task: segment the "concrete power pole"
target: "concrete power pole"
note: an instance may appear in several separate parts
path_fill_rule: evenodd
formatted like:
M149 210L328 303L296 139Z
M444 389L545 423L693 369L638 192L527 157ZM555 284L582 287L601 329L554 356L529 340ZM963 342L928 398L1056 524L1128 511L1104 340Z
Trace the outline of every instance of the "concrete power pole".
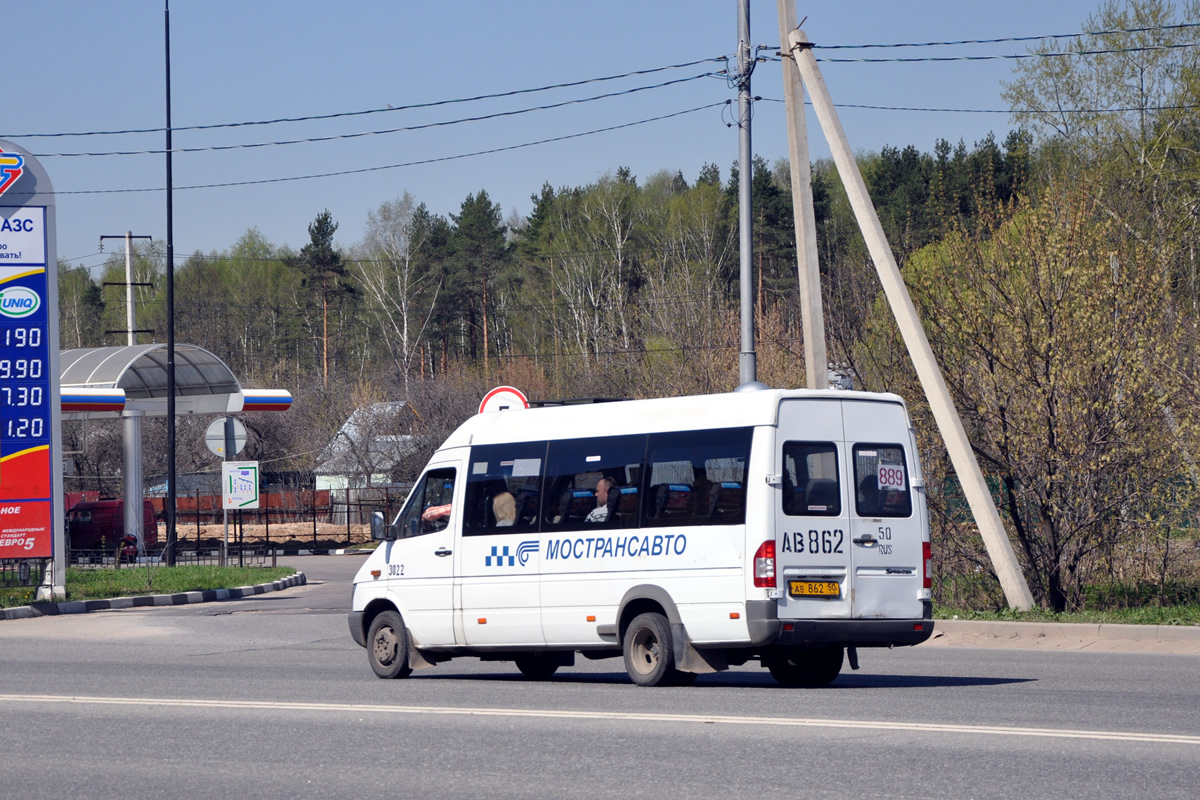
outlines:
M139 555L144 553L143 518L143 483L141 443L142 439L142 418L144 411L126 410L122 412L123 432L123 528L126 535L133 535L138 543ZM127 344L132 347L137 343L136 317L134 290L135 285L150 285L143 283L135 283L132 262L132 240L136 238L150 240L151 236L135 236L128 230L124 236L101 236L101 244L106 239L122 237L125 241L126 277L125 283L126 299Z
M752 71L755 63L750 42L749 0L738 0L738 117L739 139L739 262L741 337L739 361L739 384L746 384L756 381L755 331L752 262L752 199L751 100L750 88Z
M816 234L803 86L801 75L784 48L783 68L785 101L789 124L788 131L789 155L798 269L807 389L828 389L828 368ZM777 5L781 41L786 43L788 34L797 28L794 0L778 0Z
M1031 594L950 395L900 273L812 52L812 46L803 30L791 30L783 45L784 55L790 55L798 67L827 140L887 298L937 423L1009 605L1017 610L1027 610L1034 605Z

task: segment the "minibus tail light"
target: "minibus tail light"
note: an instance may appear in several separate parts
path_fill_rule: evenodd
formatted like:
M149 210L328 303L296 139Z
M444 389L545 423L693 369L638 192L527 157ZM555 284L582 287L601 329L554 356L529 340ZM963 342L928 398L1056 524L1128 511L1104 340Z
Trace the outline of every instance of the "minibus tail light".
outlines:
M931 543L927 541L922 545L923 553L923 563L924 567L923 582L923 588L928 589L932 589L932 562Z
M763 542L756 551L754 559L754 586L761 588L776 588L776 582L775 543L774 539Z

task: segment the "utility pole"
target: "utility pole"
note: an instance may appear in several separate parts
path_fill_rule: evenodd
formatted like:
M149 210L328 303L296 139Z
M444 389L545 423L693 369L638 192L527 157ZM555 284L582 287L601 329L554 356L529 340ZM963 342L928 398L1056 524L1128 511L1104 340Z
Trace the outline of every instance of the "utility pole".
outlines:
M739 364L739 384L746 384L756 381L755 331L752 262L752 206L751 102L750 85L755 60L751 50L749 0L738 0L738 117L739 139L739 271L741 326Z
M123 432L123 526L125 535L133 535L138 543L138 554L144 554L143 518L142 425L143 411L126 409L122 412ZM132 262L132 242L134 238L151 240L151 236L135 236L128 230L124 236L100 235L101 248L105 239L123 238L125 242L126 274L126 299L127 345L132 346L137 345L137 333L149 332L136 330L136 317L134 287L152 285L145 282L135 283ZM112 334L117 331L105 331Z
M803 78L890 306L923 388L1009 605L1018 610L1027 610L1034 605L1031 594L931 348L929 344L879 220L812 51L812 45L803 30L789 31L783 48L795 61Z
M154 333L149 329L136 329L135 316L134 286L153 286L148 282L135 282L132 263L132 239L139 239L153 240L151 236L145 235L134 235L128 231L123 235L100 235L101 250L106 239L125 239L126 280L123 284L112 282L104 282L103 286L118 285L124 285L126 289L126 317L127 327L124 331L127 335L127 345L132 346L137 344L136 334L141 333ZM122 331L105 331L105 335Z
M174 308L173 228L173 191L170 57L169 0L164 0L165 76L165 90L166 124L165 128L166 182L166 294L167 316L167 476L167 496L165 504L166 524L166 566L175 566L177 537L176 526L176 396Z
M828 366L813 202L811 167L809 157L803 82L786 45L788 34L797 28L794 0L778 0L777 4L781 42L785 43L783 50L784 92L788 119L788 140L801 310L807 389L828 389Z

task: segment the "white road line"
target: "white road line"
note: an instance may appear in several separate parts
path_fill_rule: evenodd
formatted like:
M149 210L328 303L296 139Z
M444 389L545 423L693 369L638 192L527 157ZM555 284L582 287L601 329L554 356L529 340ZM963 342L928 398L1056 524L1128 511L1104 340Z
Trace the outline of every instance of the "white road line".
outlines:
M310 711L399 714L477 716L738 725L866 730L1038 737L1174 744L1200 746L1200 736L1176 734L931 723L795 718L620 712L610 712L528 709L381 705L335 703L216 700L173 698L132 698L85 696L0 694L0 702L155 707L242 710L264 710L285 712Z

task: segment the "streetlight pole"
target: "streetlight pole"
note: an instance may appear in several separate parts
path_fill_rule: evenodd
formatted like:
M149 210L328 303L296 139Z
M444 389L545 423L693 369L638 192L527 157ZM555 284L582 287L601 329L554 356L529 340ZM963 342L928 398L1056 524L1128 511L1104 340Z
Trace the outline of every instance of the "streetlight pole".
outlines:
M172 142L170 52L169 0L164 0L165 46L166 123L166 286L167 326L167 497L165 505L166 521L166 562L168 566L175 566L177 537L176 526L176 436L174 295Z
M739 384L746 384L756 381L756 357L754 339L755 324L753 299L752 248L752 173L750 76L755 62L751 50L749 0L738 0L738 118L739 140L739 265L741 337L739 361Z

